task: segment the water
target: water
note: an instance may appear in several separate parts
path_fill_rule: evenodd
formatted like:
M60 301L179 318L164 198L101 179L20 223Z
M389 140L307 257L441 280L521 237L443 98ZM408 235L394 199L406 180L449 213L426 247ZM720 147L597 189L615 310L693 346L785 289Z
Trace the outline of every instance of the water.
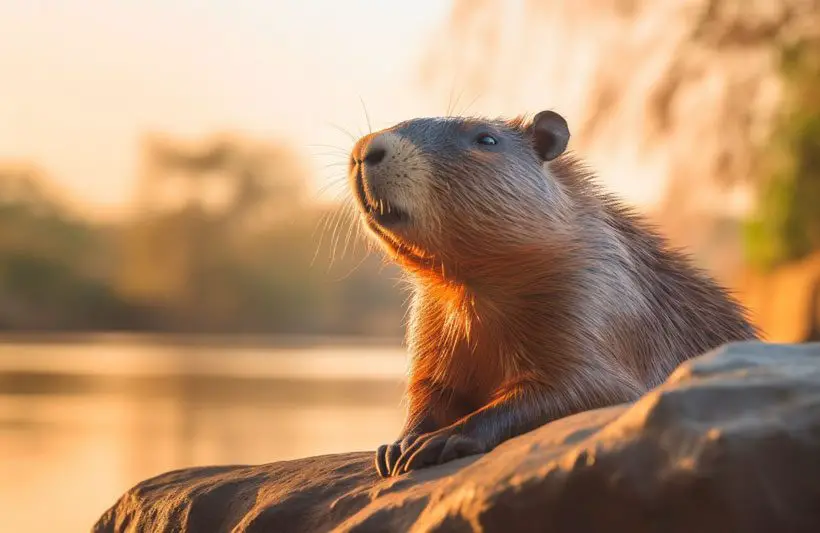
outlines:
M115 336L99 337L29 341L7 340L0 344L0 531L31 532L88 531L95 520L128 488L145 478L179 467L212 464L254 464L327 453L372 450L395 437L402 423L401 393L406 361L399 343L372 344L301 340L275 345L221 340L161 339Z

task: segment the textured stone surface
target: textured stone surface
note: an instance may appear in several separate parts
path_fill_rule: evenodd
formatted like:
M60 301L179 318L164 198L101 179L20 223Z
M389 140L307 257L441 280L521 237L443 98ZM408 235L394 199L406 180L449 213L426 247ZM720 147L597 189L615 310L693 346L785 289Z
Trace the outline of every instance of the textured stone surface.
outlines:
M785 532L820 531L820 345L771 345L739 342L686 362L660 387L633 404L582 413L552 423L503 444L491 452L384 481L373 470L373 451L332 455L254 466L202 467L166 473L136 485L97 521L94 532L131 532L394 531L643 532Z

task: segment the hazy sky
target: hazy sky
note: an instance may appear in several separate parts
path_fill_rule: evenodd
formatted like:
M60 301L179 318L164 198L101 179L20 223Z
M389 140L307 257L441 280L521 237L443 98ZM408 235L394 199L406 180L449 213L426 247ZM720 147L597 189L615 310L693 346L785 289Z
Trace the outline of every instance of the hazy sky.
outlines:
M136 174L138 139L143 132L154 130L184 135L203 134L224 128L267 138L290 135L297 148L302 148L325 177L323 150L309 145L330 144L347 148L351 141L330 124L356 132L367 127L359 98L364 100L376 128L413 113L443 113L445 109L435 109L412 85L423 49L449 10L449 1L417 0L410 2L272 0L116 0L7 0L0 3L0 159L37 162L72 199L103 215L116 213L129 199Z

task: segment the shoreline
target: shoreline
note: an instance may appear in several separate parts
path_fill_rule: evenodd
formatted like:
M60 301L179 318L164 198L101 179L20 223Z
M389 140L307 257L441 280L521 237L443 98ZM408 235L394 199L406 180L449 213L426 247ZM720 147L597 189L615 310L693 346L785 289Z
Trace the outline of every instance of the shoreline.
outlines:
M83 331L73 332L51 331L8 331L0 333L0 344L118 344L125 343L142 346L157 345L176 347L249 347L272 348L336 348L349 347L404 348L404 341L402 337L358 335L267 334L186 333L111 331Z

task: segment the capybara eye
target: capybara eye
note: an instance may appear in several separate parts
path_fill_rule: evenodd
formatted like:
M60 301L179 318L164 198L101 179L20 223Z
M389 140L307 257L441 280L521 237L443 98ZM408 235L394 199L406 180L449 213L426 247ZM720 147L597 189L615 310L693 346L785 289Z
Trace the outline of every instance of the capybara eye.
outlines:
M492 135L486 134L480 134L475 141L479 144L486 145L496 145L498 141Z

